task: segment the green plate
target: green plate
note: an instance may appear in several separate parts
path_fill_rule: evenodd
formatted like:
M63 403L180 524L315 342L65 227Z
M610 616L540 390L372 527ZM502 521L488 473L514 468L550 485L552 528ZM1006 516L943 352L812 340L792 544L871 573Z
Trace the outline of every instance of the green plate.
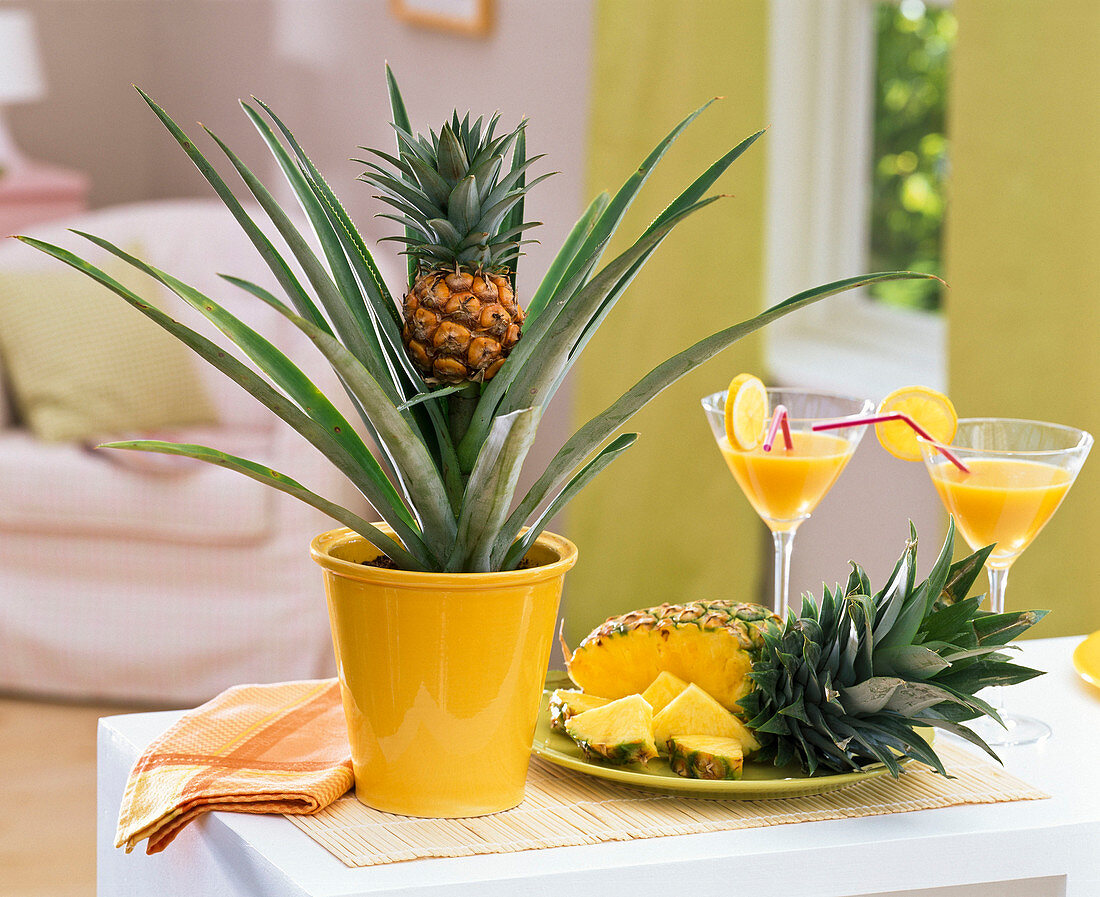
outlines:
M675 775L664 759L654 759L644 766L637 764L617 766L586 759L579 747L566 735L550 731L548 707L550 696L555 688L574 687L561 672L551 672L546 681L532 748L534 754L550 763L589 775L626 785L698 798L721 799L766 799L789 798L828 792L890 773L882 763L870 765L857 772L819 774L807 777L798 766L777 768L769 764L744 763L743 779L733 781L692 779ZM931 730L920 733L931 742ZM903 760L902 764L907 765L911 760Z

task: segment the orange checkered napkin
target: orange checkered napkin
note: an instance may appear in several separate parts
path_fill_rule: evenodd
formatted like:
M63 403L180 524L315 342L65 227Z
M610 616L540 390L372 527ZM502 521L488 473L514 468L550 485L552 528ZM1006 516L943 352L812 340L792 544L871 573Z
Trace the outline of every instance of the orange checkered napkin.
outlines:
M353 786L350 754L337 679L236 686L185 715L146 750L131 771L122 800L115 846L131 851L142 839L148 839L147 854L162 851L185 825L203 813L214 809L253 813L306 814L321 810Z

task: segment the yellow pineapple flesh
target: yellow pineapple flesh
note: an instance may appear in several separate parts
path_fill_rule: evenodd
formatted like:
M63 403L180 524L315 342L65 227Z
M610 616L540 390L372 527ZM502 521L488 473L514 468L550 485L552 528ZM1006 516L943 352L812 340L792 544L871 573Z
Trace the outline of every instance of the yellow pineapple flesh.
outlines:
M653 716L651 707L640 695L634 694L573 716L565 722L566 732L589 758L602 759L615 764L646 763L659 755L653 739Z
M548 707L550 719L550 730L557 732L565 732L565 724L569 719L578 714L610 703L609 699L583 693L575 690L557 689L552 693Z
M745 755L750 755L760 749L760 744L742 722L696 684L692 683L657 714L653 718L654 739L660 753L668 753L668 740L675 736L691 736L702 735L736 739L741 745Z
M642 694L643 698L650 704L655 714L660 712L666 705L688 687L688 683L668 671L663 671L658 676Z
M571 679L585 692L616 698L645 691L662 672L670 672L685 681L694 683L715 697L728 711L741 712L737 702L753 688L747 675L763 647L762 630L780 622L774 614L758 605L718 600L678 605L665 604L611 618L587 636L576 649L566 665Z

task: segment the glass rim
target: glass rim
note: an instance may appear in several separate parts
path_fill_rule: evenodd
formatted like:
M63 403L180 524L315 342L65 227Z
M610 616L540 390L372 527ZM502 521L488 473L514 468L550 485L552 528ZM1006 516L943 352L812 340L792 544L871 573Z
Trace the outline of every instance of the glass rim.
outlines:
M800 417L788 416L788 422L803 421L840 421L864 417L876 407L871 399L847 394L804 387L764 387L770 399L772 392L781 392L790 394L807 395L829 399L845 400L860 404L860 408L849 414L828 415L821 417ZM727 395L728 390L721 390L702 397L700 401L705 411L720 414L724 414L724 401Z
M945 443L920 436L916 436L918 444L939 449L948 448L953 454L968 453L973 455L1012 456L1058 456L1079 451L1090 446L1095 438L1087 431L1066 425L1050 422L1027 419L1000 417L959 418L957 424L973 424L996 423L1026 425L1064 432L1068 434L1077 434L1077 440L1074 444L1058 449L986 449L954 443ZM939 458L945 457L939 452Z

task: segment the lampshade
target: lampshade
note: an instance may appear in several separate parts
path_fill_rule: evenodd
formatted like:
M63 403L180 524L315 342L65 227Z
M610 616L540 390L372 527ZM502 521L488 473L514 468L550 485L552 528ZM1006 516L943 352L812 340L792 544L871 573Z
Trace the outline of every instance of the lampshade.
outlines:
M20 9L0 9L0 104L34 101L45 96L46 88L38 52L33 19L28 11Z

